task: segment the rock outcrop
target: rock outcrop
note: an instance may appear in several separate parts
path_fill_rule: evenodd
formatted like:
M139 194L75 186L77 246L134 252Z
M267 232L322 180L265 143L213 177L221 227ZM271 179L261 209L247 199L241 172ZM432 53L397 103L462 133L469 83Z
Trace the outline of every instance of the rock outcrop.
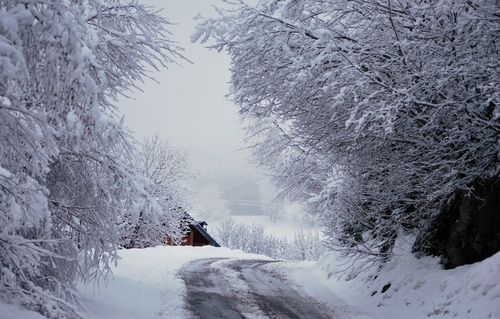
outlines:
M461 265L474 263L491 256L500 250L500 177L476 181L470 187L470 191L458 191L449 205L443 209L434 221L429 237L425 239L424 249L417 249L433 255L439 255L443 257L443 263L446 268L454 268Z

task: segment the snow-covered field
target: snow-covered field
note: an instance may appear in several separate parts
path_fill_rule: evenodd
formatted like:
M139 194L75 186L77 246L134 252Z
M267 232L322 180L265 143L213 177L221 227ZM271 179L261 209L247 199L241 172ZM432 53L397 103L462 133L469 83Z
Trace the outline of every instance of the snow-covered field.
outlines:
M323 302L336 305L342 300L351 306L358 309L362 315L354 318L414 319L427 318L500 318L500 253L480 263L461 267L453 270L442 270L436 258L417 259L409 255L402 255L383 270L376 274L376 268L360 272L360 263L339 274L346 266L346 261L337 258L335 254L327 253L319 262L275 263L269 266L282 272L292 280L299 289L303 289ZM160 247L155 248L123 250L119 252L122 259L114 271L113 278L99 287L79 285L85 301L87 317L91 319L138 319L187 318L188 314L184 307L185 285L177 274L182 265L194 259L220 257L225 258L266 259L267 257L224 248L204 247ZM0 319L40 319L44 317L34 313L20 310L12 306L0 305ZM385 292L381 290L390 283Z

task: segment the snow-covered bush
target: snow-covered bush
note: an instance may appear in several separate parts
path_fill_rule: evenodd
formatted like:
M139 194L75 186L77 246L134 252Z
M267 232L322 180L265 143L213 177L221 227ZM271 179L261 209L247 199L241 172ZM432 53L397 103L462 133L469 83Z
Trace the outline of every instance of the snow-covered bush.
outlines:
M294 238L291 242L285 237L279 237L271 235L265 233L265 226L258 224L249 225L241 222L237 222L234 218L224 218L214 230L214 237L221 246L236 249L240 249L248 253L264 254L273 258L293 260L316 260L324 253L325 248L318 232L309 232L299 229L295 234Z

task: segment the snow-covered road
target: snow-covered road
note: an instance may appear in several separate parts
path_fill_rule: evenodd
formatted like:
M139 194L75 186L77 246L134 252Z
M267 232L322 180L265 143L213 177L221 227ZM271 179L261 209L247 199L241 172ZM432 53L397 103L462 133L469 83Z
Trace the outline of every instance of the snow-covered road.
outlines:
M302 296L312 296L330 308L323 318L361 319L419 319L423 318L448 319L500 319L500 252L482 262L449 270L442 269L437 258L417 258L411 254L400 254L381 270L376 267L367 270L362 267L362 260L346 269L346 260L332 253L327 253L317 262L275 262L266 256L245 253L241 251L215 247L160 246L144 249L119 250L120 261L108 281L87 285L81 282L78 287L84 302L84 316L89 319L189 319L201 317L195 313L192 301L195 282L187 283L179 275L199 272L198 280L207 284L200 283L200 295L207 291L213 291L213 297L230 295L224 301L236 303L233 311L225 314L226 318L287 318L285 310L283 316L274 315L273 310L281 311L273 299L290 295L286 286L290 285ZM0 319L46 319L41 315L0 301ZM206 319L212 310L205 307L205 311L197 310ZM293 298L284 297L285 309L292 302ZM391 287L382 294L382 289L389 283ZM295 305L291 308L303 311L302 306ZM314 308L314 302L305 297ZM310 316L296 316L306 319Z
M185 282L188 292L187 302L194 318L213 319L228 318L284 318L297 319L306 318L310 319L337 318L335 311L300 293L288 284L286 280L278 274L265 267L271 261L253 260L200 259L186 265L181 272L181 276Z

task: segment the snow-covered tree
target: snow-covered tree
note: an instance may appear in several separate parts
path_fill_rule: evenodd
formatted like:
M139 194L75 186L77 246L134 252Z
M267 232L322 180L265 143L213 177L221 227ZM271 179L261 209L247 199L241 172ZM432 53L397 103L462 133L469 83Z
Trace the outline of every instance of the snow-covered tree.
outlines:
M279 190L275 186L272 181L264 176L256 180L256 184L257 183L259 187L260 201L259 199L260 205L265 214L269 216L272 221L276 223L278 219L282 219L284 214L283 204L279 196Z
M233 239L236 233L239 226L234 218L223 218L214 230L214 236L216 237L217 241L221 246L226 247L233 247Z
M178 48L168 40L167 21L151 9L135 1L105 0L92 1L54 0L6 0L0 2L0 266L0 297L4 302L16 303L39 312L50 318L71 318L80 316L76 307L77 300L74 284L77 279L88 280L104 275L115 258L119 236L117 225L123 208L134 207L138 212L154 200L144 189L142 178L119 160L130 147L122 124L115 116L117 97L136 87L136 82L148 76L148 69L167 64L180 57Z
M319 231L310 232L303 229L297 229L294 234L294 239L291 245L290 253L291 259L300 260L318 260L325 251L325 247L322 242L320 236Z
M203 20L194 40L212 40L211 48L228 51L232 62L232 98L240 107L240 112L250 123L249 134L257 143L255 150L261 161L275 173L279 184L292 196L310 202L309 210L321 214L332 244L348 247L351 252L362 252L385 258L390 255L396 237L403 233L416 233L429 230L453 199L474 196L477 184L492 185L500 181L499 160L500 113L499 108L499 5L493 1L392 1L364 0L360 1L262 0L254 8L243 1L230 1L232 8L221 12L221 18Z
M211 220L219 220L223 218L228 216L230 213L227 200L222 198L222 194L217 184L211 183L202 188L197 195L196 206L194 210L197 217L199 218Z
M167 233L169 239L176 242L181 240L187 227L182 222L187 222L184 217L184 211L187 206L186 198L189 191L179 183L190 177L188 166L187 154L184 150L177 148L159 137L159 134L149 138L145 138L133 154L129 164L145 179L144 183L149 196L155 200L153 210L144 206L140 211L127 209L123 215L123 221L120 226L120 245L127 248L143 248L165 243ZM151 211L161 211L151 215Z

